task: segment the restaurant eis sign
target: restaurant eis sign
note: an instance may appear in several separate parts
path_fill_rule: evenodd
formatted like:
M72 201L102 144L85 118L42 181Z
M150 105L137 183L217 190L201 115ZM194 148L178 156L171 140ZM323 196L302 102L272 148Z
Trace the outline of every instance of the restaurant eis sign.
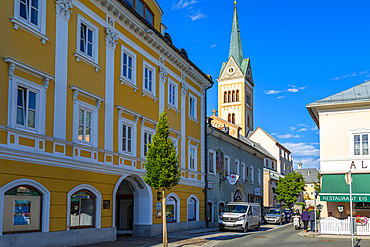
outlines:
M320 199L321 201L336 202L350 202L350 196L348 195L320 195ZM352 201L355 202L370 202L370 195L352 195Z

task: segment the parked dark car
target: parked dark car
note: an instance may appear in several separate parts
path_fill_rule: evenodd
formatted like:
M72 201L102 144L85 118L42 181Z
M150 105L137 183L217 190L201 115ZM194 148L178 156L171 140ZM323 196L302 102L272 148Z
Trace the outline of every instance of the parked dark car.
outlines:
M265 222L268 223L275 223L282 224L286 223L286 220L284 210L279 208L270 208L266 213L265 218Z
M286 222L291 222L292 218L292 213L290 209L284 209L285 216L286 218Z

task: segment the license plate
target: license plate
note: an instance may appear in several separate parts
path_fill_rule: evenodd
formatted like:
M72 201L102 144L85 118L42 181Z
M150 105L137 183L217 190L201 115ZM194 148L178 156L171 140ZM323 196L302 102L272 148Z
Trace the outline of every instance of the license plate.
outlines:
M232 226L232 224L228 223L223 224L226 226Z

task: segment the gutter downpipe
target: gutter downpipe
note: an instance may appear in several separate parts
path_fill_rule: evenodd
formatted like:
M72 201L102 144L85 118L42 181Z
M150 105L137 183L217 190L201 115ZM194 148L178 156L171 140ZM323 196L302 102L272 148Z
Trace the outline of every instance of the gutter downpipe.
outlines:
M207 115L207 90L211 88L212 87L214 83L211 76L208 77L211 79L211 85L204 90L205 92L205 115L205 122L203 123L205 126L205 133L204 131L205 139L205 180L205 186L204 190L205 200L205 218L206 228L210 227L209 226L207 216L207 188L208 170L208 154L207 147L208 149L207 140L207 130L208 126Z

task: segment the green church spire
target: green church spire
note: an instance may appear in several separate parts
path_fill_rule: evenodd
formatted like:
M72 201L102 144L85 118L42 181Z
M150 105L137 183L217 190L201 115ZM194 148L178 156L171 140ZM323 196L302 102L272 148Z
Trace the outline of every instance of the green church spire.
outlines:
M243 56L241 40L240 35L238 20L237 13L236 5L236 1L234 2L235 6L233 20L231 37L229 53L229 58L231 55L240 67L243 60Z

